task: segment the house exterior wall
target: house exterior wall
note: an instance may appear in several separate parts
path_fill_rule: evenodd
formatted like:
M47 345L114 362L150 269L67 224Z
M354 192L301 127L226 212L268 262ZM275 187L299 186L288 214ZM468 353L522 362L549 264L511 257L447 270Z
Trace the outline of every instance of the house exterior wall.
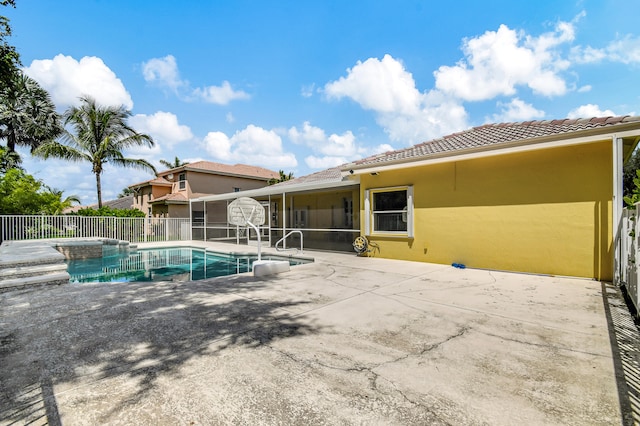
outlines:
M173 218L189 217L189 204L176 204L166 203L150 204L156 199L172 193L184 192L187 198L191 198L194 193L207 194L230 193L236 190L247 190L261 188L268 185L265 180L255 179L248 177L237 177L187 170L189 171L172 173L172 177L164 176L173 186L148 184L140 188L138 194L134 199L134 206L149 215L149 207L153 216L165 216ZM184 188L180 190L180 183L179 176L185 172L185 181ZM151 199L148 198L151 193Z
M189 218L189 204L170 204L165 206L167 213L168 217L175 218Z
M187 171L186 179L191 193L221 194L235 192L234 188L239 188L241 191L260 188L267 186L267 182L263 180L254 179L221 175L215 175L191 171ZM175 179L177 183L177 175Z
M171 191L171 187L154 185L154 186L149 185L141 188L138 193L134 195L133 204L133 208L136 208L142 211L146 214L148 214L148 208L152 206L149 199L149 194L151 194L151 201L159 197L169 194ZM153 207L152 214L160 214L160 212L156 211L157 207Z
M461 263L470 267L594 278L611 281L613 275L612 230L612 205L613 181L611 140L604 142L541 150L382 172L378 176L361 175L361 229L365 229L364 208L365 191L369 189L409 185L413 185L414 221L414 238L370 235L369 239L379 244L381 257L448 264Z

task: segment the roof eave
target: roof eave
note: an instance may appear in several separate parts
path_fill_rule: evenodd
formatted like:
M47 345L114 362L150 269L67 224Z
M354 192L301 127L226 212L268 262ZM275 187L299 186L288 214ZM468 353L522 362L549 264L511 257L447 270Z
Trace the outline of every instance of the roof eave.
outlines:
M233 177L238 177L248 179L258 180L266 182L274 178L277 178L277 176L271 177L258 176L245 174L218 171L216 170L210 170L192 167L191 167L187 166L183 166L185 171L198 172L202 173Z
M632 137L637 136L640 129L640 122L635 121L628 123L624 123L613 126L589 129L568 133L523 139L491 145L479 147L425 155L416 157L362 164L352 163L344 166L341 170L342 176L356 175L396 169L408 166L412 167L429 164L458 161L495 155L565 146L596 142L616 137Z
M174 185L170 182L165 183L161 182L155 182L154 184L153 180L149 180L149 181L139 183L127 186L129 187L127 188L139 188L147 186L161 186L170 187Z

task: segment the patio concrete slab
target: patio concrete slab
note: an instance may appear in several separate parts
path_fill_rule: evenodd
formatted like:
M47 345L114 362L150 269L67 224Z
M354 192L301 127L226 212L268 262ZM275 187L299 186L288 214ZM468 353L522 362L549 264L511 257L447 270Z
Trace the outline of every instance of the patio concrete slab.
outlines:
M249 274L185 283L80 284L0 293L0 424L187 424L449 424L471 425L624 424L631 418L625 410L625 388L619 368L619 347L613 340L607 297L619 297L613 288L594 281L453 268L448 266L357 257L349 254L308 252L317 262L293 267L290 272L267 277L254 277Z

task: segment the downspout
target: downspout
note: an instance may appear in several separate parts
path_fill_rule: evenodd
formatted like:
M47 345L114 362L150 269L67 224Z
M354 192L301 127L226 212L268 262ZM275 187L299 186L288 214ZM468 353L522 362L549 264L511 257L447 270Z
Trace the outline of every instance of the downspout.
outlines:
M614 135L612 138L613 172L612 221L612 231L614 251L614 260L613 280L615 284L620 284L621 273L621 269L627 265L621 265L625 260L621 258L622 250L622 243L621 226L623 206L622 207L623 193L623 169L624 165L623 152L623 140Z

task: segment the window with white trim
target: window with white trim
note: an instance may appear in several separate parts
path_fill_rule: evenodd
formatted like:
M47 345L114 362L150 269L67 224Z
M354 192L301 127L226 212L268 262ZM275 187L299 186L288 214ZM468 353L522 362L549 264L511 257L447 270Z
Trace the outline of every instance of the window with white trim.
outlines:
M375 234L413 237L413 186L405 186L401 187L381 188L365 190L365 234L370 235Z

